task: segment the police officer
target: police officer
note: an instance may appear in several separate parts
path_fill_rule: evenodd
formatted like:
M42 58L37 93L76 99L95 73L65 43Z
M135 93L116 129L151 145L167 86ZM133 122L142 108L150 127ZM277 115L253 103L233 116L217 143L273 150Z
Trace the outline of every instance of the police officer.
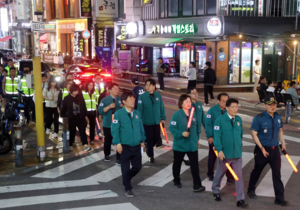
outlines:
M124 92L121 97L124 107L115 113L111 128L113 139L113 144L117 146L117 151L120 155L121 165L123 184L125 188L125 195L128 197L134 197L132 190L131 179L139 172L142 167L141 156L141 147L145 148L144 147L145 138L146 140L144 129L140 115L139 111L134 109L135 101L134 96L132 92ZM130 165L132 166L130 169Z
M162 100L161 95L157 92L155 90L156 85L155 80L149 78L146 82L146 88L147 92L139 96L138 106L137 110L141 113L141 118L142 118L146 135L146 151L151 163L155 162L153 151L154 144L159 148L164 147L160 145L162 141L160 134L160 123L164 124L166 119L165 112L164 104Z
M286 150L286 147L282 129L283 125L281 116L276 112L277 108L277 102L274 97L267 96L264 100L265 111L255 117L253 120L251 127L252 136L256 144L254 151L255 159L255 165L250 177L249 185L248 190L248 196L253 199L256 199L255 188L261 173L266 165L269 164L272 170L272 176L273 184L275 192L275 203L282 206L286 206L288 202L284 200L284 187L281 178L281 156L280 151L278 147L280 140L283 150Z
M24 73L24 77L21 80L21 84L19 89L22 89L24 91L23 100L25 103L25 111L24 109L26 119L28 124L30 120L30 113L29 115L30 109L34 109L33 108L32 102L33 103L32 99L34 90L32 88L28 88L26 80L26 76L30 74L29 68L27 67L28 68L23 68L25 69L23 73Z
M224 157L226 160L232 167L238 178L238 179L235 183L236 193L237 207L245 207L249 205L245 201L244 189L244 185L242 175L242 146L243 132L242 119L237 115L238 111L238 101L235 99L229 99L226 103L226 107L227 113L219 117L216 121L214 125L214 140L215 150L218 151L218 156L216 172L213 182L212 189L215 201L221 201L220 191L220 187L222 179L227 170L224 161Z
M105 161L110 161L111 146L113 137L112 138L111 132L111 128L112 120L116 111L117 111L123 107L123 105L119 96L118 97L119 91L119 87L116 83L111 83L108 87L109 93L111 94L106 97L102 99L98 109L99 114L103 116L103 127L105 139L104 146ZM120 155L121 154L117 153L116 162L117 165L120 165Z
M134 95L136 100L135 103L135 109L137 109L138 102L139 96L143 94L145 92L143 87L139 86L139 82L137 78L132 78L131 83L134 87L132 91Z
M18 97L18 92L17 90L19 86L20 80L16 74L16 69L15 67L11 67L10 70L10 75L3 78L2 85L3 93L7 99L11 100L14 97Z
M217 104L208 110L206 117L205 126L206 136L208 140L209 146L208 167L208 172L207 174L209 181L213 181L214 177L214 166L216 159L217 159L213 149L214 145L213 143L214 139L214 124L218 117L222 116L222 115L226 114L226 103L229 98L228 94L226 93L222 93L217 96L218 103L219 104ZM227 179L227 184L234 182L233 178L229 171L226 173Z

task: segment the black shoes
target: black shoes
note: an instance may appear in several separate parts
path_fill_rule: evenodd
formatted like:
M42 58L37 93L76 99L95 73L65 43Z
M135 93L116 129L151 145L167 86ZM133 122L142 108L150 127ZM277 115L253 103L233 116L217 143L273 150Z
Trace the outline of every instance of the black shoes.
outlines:
M248 206L248 203L245 202L245 200L241 200L237 202L237 207L241 207L244 208Z
M209 178L208 179L209 181L213 181L214 180L214 176L212 175L207 177Z
M227 185L232 185L230 184L234 183L234 180L232 179L227 179Z
M213 194L214 200L219 202L222 201L220 194Z
M116 160L116 165L120 166L121 165L121 161L120 160Z
M110 157L109 156L105 156L104 161L110 161Z
M131 191L133 190L127 190L125 193L126 197L128 197L133 198L134 196L133 192Z
M254 191L248 191L247 193L249 197L249 198L253 199L257 199L257 196Z
M205 187L201 185L199 186L200 185L195 185L193 188L193 192L200 192L205 191L206 188Z
M182 188L182 184L180 183L174 183L174 186L178 188Z
M284 200L280 200L276 199L274 203L277 205L286 206L288 205L288 202Z
M149 163L150 162L151 163L155 163L155 161L154 157L150 157Z
M190 166L190 161L188 160L183 160L183 162L184 162L186 166Z

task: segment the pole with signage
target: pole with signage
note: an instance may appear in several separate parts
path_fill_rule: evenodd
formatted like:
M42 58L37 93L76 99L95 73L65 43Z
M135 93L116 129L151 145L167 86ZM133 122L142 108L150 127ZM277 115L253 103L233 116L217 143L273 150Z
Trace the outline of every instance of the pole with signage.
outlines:
M31 27L33 39L33 64L34 84L34 90L36 118L36 124L37 146L37 157L38 155L40 161L44 161L46 156L45 149L44 123L43 101L42 90L41 66L41 59L39 49L39 32L44 30L44 24L40 22L34 22L32 21ZM36 4L37 0L31 0L32 6L32 19L33 21L36 13L36 12L40 12L39 7L37 11L36 10Z

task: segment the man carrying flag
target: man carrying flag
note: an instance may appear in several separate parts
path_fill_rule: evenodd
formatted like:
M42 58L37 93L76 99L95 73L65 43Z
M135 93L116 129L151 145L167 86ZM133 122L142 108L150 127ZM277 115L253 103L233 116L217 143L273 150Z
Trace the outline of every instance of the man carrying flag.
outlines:
M249 183L248 192L248 196L253 199L256 199L257 197L255 193L255 186L257 183L261 173L267 164L271 165L273 183L275 192L275 204L283 206L287 206L287 201L284 200L284 186L281 179L281 156L280 151L278 147L280 141L282 146L282 150L286 150L285 140L284 139L282 127L283 127L281 116L276 112L277 108L277 102L274 97L267 96L264 100L265 111L254 118L251 127L252 137L257 145L254 150L255 160L255 166L251 174Z
M244 189L244 185L242 175L242 146L243 130L242 119L237 115L238 111L238 101L235 99L229 99L226 103L226 107L227 113L221 116L216 120L214 128L214 144L215 148L218 152L219 156L218 156L216 173L213 182L212 188L214 200L221 201L220 191L220 187L222 179L227 170L227 168L224 162L226 162L231 165L233 170L238 178L235 182L236 193L237 207L247 207L248 205L245 201ZM227 159L224 161L225 157Z

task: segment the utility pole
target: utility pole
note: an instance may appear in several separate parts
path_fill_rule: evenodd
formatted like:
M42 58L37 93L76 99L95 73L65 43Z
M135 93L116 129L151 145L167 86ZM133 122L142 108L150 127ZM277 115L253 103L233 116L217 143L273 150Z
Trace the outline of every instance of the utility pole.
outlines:
M31 0L31 12L32 16L31 29L32 42L33 48L32 47L33 57L33 63L34 85L34 90L35 104L36 120L36 124L37 146L37 157L38 155L40 162L45 161L46 154L45 151L45 144L44 123L44 119L43 102L42 87L41 66L41 62L39 42L39 33L34 26L34 24L38 26L38 22L32 22L38 18L35 19L36 15L37 6L41 7L43 5L35 5L36 2L40 4L42 2L39 0Z

